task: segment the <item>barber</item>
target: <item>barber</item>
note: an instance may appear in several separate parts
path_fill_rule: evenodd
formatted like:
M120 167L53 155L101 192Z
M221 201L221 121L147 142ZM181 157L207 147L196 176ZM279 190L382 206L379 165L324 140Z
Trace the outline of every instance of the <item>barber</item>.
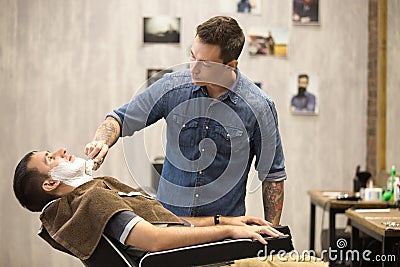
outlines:
M125 105L107 114L106 118L99 126L92 141L85 146L85 154L96 162L100 166L108 151L120 137L129 136L164 117L167 124L167 137L166 156L156 198L168 209L177 215L190 217L219 215L228 216L240 216L245 214L245 204L246 184L250 167L254 157L259 179L262 183L262 190L265 219L278 226L283 206L285 173L284 158L278 127L277 113L274 104L264 92L237 70L238 60L245 41L243 31L232 17L216 16L198 26L195 39L191 48L191 59L190 71L179 71L166 75ZM216 216L216 222L225 218Z

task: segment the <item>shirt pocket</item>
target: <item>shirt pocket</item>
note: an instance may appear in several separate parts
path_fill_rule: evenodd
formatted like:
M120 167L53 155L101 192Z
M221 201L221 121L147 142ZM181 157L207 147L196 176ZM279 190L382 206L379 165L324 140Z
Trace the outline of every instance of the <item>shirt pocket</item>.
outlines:
M196 139L200 135L198 127L200 122L196 119L194 119L190 120L190 119L180 115L174 114L173 113L172 118L174 132L178 135L179 145L180 148L186 148L190 147L192 148L198 143Z
M215 143L219 152L224 153L228 153L235 152L239 150L249 142L245 142L245 137L244 130L241 129L236 127L216 125L215 128Z

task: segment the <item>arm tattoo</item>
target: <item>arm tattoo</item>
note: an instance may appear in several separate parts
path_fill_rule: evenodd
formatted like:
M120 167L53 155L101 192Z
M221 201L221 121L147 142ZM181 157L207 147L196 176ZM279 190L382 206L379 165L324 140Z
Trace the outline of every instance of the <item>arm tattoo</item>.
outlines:
M264 207L264 215L266 220L271 222L275 225L279 225L281 215L283 206L284 194L284 181L278 182L271 182L263 181L262 191Z
M117 122L110 120L105 120L98 128L96 132L95 139L97 141L105 141L108 146L112 146L117 140L119 138L120 128L116 126Z

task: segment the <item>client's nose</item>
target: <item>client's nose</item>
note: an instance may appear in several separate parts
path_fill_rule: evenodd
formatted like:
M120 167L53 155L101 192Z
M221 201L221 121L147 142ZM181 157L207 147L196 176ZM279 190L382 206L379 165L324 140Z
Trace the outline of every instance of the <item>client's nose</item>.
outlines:
M66 156L66 150L65 148L61 148L59 149L54 152L53 151L53 156L58 156L62 158L65 156Z

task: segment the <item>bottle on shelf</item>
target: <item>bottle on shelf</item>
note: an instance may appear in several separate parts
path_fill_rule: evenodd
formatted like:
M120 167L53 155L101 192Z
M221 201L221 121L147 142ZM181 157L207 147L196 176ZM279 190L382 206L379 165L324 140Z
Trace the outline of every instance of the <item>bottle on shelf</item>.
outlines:
M396 177L396 170L394 165L392 165L390 173L390 175L387 180L386 189L386 190L383 195L383 200L386 201L393 201L395 200L394 195L395 184L398 183L399 183L399 177Z

